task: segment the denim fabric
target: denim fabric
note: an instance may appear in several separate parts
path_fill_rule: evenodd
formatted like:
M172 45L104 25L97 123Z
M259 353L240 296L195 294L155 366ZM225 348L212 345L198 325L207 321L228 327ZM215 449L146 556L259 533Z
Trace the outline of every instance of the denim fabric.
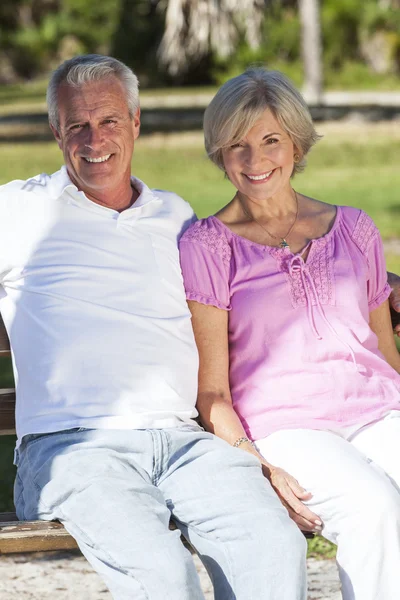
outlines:
M262 474L258 460L241 449L234 449L222 440L193 427L160 430L73 430L24 438L17 454L18 469L15 490L16 509L20 519L59 519L76 539L84 555L104 579L115 600L201 600L203 596L190 553L180 542L180 531L170 531L168 525L171 515L179 528L196 549L212 579L216 600L302 600L306 599L305 541Z

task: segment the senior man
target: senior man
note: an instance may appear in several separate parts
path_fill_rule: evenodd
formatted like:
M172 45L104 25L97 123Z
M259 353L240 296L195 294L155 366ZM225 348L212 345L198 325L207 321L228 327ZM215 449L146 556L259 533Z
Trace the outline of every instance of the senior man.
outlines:
M0 308L10 338L17 391L16 506L19 519L59 519L77 540L82 552L106 582L115 600L197 600L203 597L193 560L180 541L180 531L169 531L170 516L197 551L211 576L217 600L305 600L305 540L264 477L257 459L202 430L194 421L198 359L179 267L177 239L195 217L189 205L173 193L150 189L131 174L131 160L140 125L137 79L130 69L113 58L88 54L65 62L53 73L47 94L50 125L66 162L58 173L12 182L0 188ZM317 517L303 506L303 516L311 521Z

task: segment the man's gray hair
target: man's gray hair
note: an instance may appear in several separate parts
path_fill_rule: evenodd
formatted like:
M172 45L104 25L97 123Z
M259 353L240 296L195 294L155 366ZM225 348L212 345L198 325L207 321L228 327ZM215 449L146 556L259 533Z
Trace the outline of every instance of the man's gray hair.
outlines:
M89 82L102 80L112 76L116 77L122 84L126 91L126 97L130 115L132 119L139 105L138 80L136 76L130 68L120 61L112 57L94 54L88 54L75 57L64 62L52 73L47 90L47 102L49 123L58 131L59 127L58 94L59 88L63 83L75 87L79 87Z

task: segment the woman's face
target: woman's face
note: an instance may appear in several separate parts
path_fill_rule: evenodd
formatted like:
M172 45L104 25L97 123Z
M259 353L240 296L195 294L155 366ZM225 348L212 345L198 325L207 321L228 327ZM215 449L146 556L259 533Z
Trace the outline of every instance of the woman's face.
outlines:
M293 169L296 150L290 137L282 128L270 110L266 109L261 117L247 134L239 143L222 150L222 154L224 165L227 175L232 183L242 195L257 200L261 200L275 196L290 189L290 179Z

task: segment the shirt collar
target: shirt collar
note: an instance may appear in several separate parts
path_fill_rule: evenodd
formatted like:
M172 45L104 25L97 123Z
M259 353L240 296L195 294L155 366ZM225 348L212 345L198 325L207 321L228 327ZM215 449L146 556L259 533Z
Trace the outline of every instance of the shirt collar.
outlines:
M77 200L81 199L92 205L94 209L98 208L106 210L114 210L91 201L82 191L79 191L75 184L73 184L68 174L67 168L64 164L60 170L52 175L48 184L48 188L51 196L55 198L60 198L65 192L69 192L69 194ZM159 204L163 201L142 181L138 177L131 176L131 182L133 187L139 192L139 196L132 206L121 212L120 214L127 214L131 211L142 208L151 203Z

